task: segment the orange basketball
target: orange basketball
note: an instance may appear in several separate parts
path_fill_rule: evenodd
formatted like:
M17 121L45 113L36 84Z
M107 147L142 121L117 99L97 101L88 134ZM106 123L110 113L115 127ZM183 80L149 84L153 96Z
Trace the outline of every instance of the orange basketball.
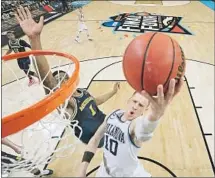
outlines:
M167 91L169 82L171 78L179 79L184 75L185 69L185 59L184 54L181 48L178 43L169 36L161 33L150 32L139 36L132 40L125 51L123 59L123 71L126 78L128 82L136 91L140 91L145 90L152 95L156 95L157 91L157 86L161 83L164 87L164 92Z

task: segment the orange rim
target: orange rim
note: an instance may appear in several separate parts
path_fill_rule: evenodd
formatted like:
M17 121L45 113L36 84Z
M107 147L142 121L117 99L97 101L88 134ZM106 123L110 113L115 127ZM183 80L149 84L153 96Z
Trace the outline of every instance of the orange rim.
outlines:
M31 55L37 56L40 55L55 55L64 57L69 59L74 62L75 66L75 69L72 76L70 77L68 81L64 83L61 87L53 93L47 96L42 100L31 106L25 109L19 111L13 114L7 116L2 119L2 138L3 138L24 129L32 124L36 122L54 110L68 98L75 90L79 82L79 75L80 65L78 60L74 56L67 54L59 52L51 51L34 50L32 51L22 52L4 56L3 55L2 60L6 61L24 57Z

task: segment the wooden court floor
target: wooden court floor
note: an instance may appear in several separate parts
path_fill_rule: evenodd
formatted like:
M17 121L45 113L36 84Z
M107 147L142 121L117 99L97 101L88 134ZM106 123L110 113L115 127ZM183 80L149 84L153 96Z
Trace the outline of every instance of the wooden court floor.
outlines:
M156 131L154 137L148 142L144 144L139 153L139 156L146 170L150 172L153 177L214 177L214 129L214 32L214 11L208 8L201 3L196 1L184 5L167 7L163 6L134 6L115 4L110 2L100 1L94 1L83 8L87 25L94 40L90 42L86 40L86 35L82 35L82 44L76 44L74 40L77 30L77 12L72 12L46 25L42 33L42 44L44 49L59 51L72 54L78 58L81 62L81 76L80 83L81 87L88 88L93 97L109 91L112 87L115 81L120 81L122 86L119 93L100 107L105 113L109 113L114 109L125 106L127 100L133 91L124 79L121 69L121 57L127 45L133 38L134 33L124 32L117 32L113 33L113 29L101 26L101 23L107 20L112 16L121 13L147 12L172 16L183 17L181 22L182 26L191 31L193 35L188 35L167 33L179 42L184 50L187 59L187 68L185 80L185 84L180 95L174 100L172 106L169 108ZM86 145L80 143L73 154L65 158L56 160L47 166L55 171L54 177L73 177L77 175L77 170ZM101 164L102 156L102 150L99 150L89 167L88 172ZM3 84L12 81L11 77L7 73L3 63L2 70L2 80ZM17 67L15 61L10 62L19 77L23 76L22 72ZM57 63L53 59L49 64L53 66ZM96 171L89 175L94 176ZM75 138L71 138L71 144Z

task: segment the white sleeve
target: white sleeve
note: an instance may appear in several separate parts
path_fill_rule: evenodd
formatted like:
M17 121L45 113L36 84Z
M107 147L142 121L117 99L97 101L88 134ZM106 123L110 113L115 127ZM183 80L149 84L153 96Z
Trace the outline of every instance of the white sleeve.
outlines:
M159 122L160 121L151 121L147 119L149 118L145 117L145 118L141 116L137 118L134 131L135 131L135 135L138 141L139 140L143 142L148 140L152 138L153 134L153 133Z

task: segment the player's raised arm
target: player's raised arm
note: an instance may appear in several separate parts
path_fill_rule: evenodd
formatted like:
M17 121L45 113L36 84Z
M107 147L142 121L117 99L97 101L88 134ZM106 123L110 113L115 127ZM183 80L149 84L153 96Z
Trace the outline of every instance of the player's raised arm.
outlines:
M151 106L151 110L147 116L145 117L141 116L134 120L131 125L130 133L134 142L139 146L140 146L142 142L149 140L152 136L154 131L157 126L160 119L164 114L167 107L170 103L175 95L180 92L183 83L183 79L181 78L179 83L177 86L174 78L170 81L167 93L164 96L163 90L163 86L161 85L160 84L157 88L157 96L155 97L150 96L146 91L142 91L141 94L149 100Z
M21 5L20 8L17 9L17 14L15 14L15 16L21 27L24 33L29 37L29 42L30 40L32 50L42 50L41 40L40 39L40 35L42 31L43 27L43 23L44 19L43 16L41 16L39 21L37 24L33 19L29 10L26 6L24 9ZM45 86L51 89L55 87L57 83L55 79L50 71L50 68L47 61L46 57L42 55L43 56L36 56L36 60L39 72L42 80L43 80L46 75L47 75L47 76L45 80L44 81L44 86ZM50 92L49 91L45 89L46 93ZM48 76L47 74L49 72Z
M100 141L104 135L106 128L107 123L105 119L105 121L103 123L98 129L95 134L91 139L87 146L83 156L81 165L80 166L79 177L86 177L86 172L89 164L94 156L94 154L95 154Z
M113 90L112 90L109 92L100 96L95 98L96 104L99 105L103 104L105 102L113 96L119 91L120 87L120 83L118 82L114 84Z

